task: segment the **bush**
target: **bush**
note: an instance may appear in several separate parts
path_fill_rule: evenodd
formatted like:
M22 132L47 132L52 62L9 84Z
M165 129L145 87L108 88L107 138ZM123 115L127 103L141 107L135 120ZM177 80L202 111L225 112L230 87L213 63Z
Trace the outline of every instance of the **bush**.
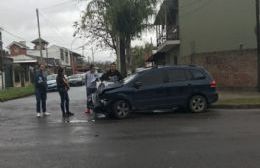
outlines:
M1 91L0 92L0 102L6 101L10 100L24 97L29 96L34 94L34 86L32 85L30 85L26 87L14 88L9 88L5 90Z

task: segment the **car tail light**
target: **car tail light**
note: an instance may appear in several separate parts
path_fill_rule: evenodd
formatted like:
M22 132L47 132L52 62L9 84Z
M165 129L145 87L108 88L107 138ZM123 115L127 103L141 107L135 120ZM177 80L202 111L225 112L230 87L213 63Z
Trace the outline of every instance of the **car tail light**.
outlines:
M214 79L210 84L211 89L212 88L216 88L216 81Z

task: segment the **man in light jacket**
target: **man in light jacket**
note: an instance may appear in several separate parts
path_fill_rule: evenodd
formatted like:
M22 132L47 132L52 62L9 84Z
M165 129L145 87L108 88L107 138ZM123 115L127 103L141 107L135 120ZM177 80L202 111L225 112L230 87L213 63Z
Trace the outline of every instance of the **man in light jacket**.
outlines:
M92 94L96 92L97 91L96 82L98 78L97 79L97 74L96 74L94 65L92 64L91 63L89 71L86 73L85 80L86 89L87 99L87 108L85 112L88 113L90 112L91 98Z

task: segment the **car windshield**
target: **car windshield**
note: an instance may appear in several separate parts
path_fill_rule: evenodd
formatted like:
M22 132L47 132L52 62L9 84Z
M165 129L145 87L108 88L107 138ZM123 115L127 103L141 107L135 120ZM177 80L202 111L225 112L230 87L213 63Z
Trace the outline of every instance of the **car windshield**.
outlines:
M138 73L135 73L131 75L125 78L124 77L123 83L126 84L130 82L136 77Z
M47 76L47 81L54 80L56 80L57 75L51 75Z

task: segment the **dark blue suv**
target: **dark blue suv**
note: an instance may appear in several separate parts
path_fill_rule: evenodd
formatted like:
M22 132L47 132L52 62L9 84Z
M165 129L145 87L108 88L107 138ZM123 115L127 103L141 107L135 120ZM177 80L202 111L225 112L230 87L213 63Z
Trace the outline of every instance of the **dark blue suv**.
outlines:
M161 67L145 69L130 76L124 79L122 82L106 86L100 87L94 99L94 107L96 112L105 112L111 114L117 118L121 119L126 117L133 111L149 111L182 108L188 109L192 112L197 113L206 111L207 107L218 100L218 94L216 91L216 83L209 73L204 68L197 66L190 66L175 66Z

